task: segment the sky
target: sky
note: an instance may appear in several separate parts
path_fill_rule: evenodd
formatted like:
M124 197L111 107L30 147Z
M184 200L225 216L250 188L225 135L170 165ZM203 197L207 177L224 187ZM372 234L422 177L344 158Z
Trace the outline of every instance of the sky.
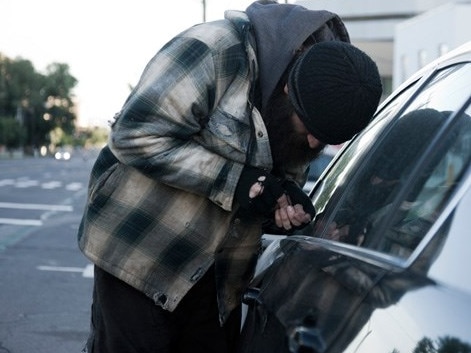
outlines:
M136 84L146 64L158 50L162 46L175 35L190 26L203 21L203 0L112 0L0 0L0 53L12 59L20 57L31 61L37 71L45 73L46 66L55 62L69 64L71 74L79 81L73 92L76 98L80 125L106 126L123 104L130 91L130 87ZM226 9L244 10L254 0L206 0L206 21L223 18Z

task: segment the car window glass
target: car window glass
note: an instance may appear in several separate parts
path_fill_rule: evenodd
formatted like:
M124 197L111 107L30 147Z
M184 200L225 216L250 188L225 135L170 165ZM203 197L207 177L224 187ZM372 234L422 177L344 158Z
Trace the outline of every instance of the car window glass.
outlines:
M417 148L417 157L412 153L407 153L407 157L400 158L398 165L401 172L397 181L398 185L391 188L391 195L385 194L382 198L380 207L368 216L368 222L365 226L363 238L357 241L363 241L362 245L392 255L405 258L411 254L440 215L447 201L460 181L464 171L470 161L471 155L471 148L470 119L468 115L463 114L448 127L449 131L445 131L433 149L426 156L422 164L419 159L423 150L421 146ZM413 115L419 112L427 114L428 121L430 121L430 114L436 110L423 109L410 113L407 117L410 121ZM417 163L412 166L406 165L408 156ZM437 120L446 118L446 114L439 113ZM407 174L415 167L420 168L411 175ZM422 130L420 135L426 140L427 133ZM422 142L420 138L416 138L417 145Z
M384 128L389 121L388 119L393 115L392 113L397 109L401 100L396 99L384 109L382 114L373 121L367 128L364 134L358 136L357 140L344 151L342 156L332 168L329 174L329 178L327 183L323 183L321 190L315 188L313 199L317 212L323 212L327 204L334 204L337 200L334 191L341 185L343 185L355 167L354 160L360 158L365 152L369 150L376 140L375 136L379 134Z
M454 114L465 102L469 95L469 83L471 79L471 65L461 64L438 71L401 115L395 119L395 109L385 109L371 126L352 143L332 171L334 177L329 176L323 190L315 197L314 201L318 214L311 230L315 236L343 242L364 247L402 258L407 258L423 239L451 195L471 157L470 112Z

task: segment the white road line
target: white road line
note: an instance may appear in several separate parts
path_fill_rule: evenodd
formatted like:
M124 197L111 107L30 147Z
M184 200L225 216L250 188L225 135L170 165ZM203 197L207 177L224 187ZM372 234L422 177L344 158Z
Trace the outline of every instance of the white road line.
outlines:
M67 185L66 186L66 190L73 191L77 191L83 188L83 184L79 182L74 182Z
M39 181L35 180L25 180L23 181L17 181L15 185L16 188L28 188L30 187L39 185Z
M27 210L37 210L56 211L71 212L73 211L73 207L69 205L58 205L36 204L32 204L16 203L4 202L0 202L0 208L20 209Z
M14 185L15 181L14 179L2 179L4 180L0 180L0 186L13 185Z
M94 265L90 264L85 267L86 268L74 267L53 266L41 265L36 267L37 270L43 271L64 272L78 273L82 273L82 276L86 278L93 278L93 269Z
M62 182L58 181L49 181L51 182L42 183L41 186L44 189L51 189L58 188L62 186Z
M37 266L37 269L43 271L47 271L66 272L83 272L84 270L83 268L75 267L69 267L51 266Z
M83 277L88 278L93 278L94 276L94 265L92 264L90 264L86 266L82 274Z
M18 225L27 226L42 226L43 222L41 220L29 219L18 219L4 218L0 218L0 224Z
M58 188L63 187L67 190L72 191L78 191L84 187L83 183L77 182L72 182L65 185L60 181L56 181L40 182L37 180L32 180L25 178L20 178L18 179L0 179L0 187L7 186L12 186L16 188L27 188L36 186L40 186L43 190L44 189L50 190Z

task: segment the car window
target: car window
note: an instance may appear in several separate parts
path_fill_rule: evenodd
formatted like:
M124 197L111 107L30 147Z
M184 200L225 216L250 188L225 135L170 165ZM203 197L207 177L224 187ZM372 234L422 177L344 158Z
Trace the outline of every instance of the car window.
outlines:
M343 242L367 248L400 258L407 258L422 240L443 209L458 183L471 157L470 109L458 112L470 95L471 65L461 64L439 70L427 83L404 111L397 115L397 102L392 102L359 137L351 143L332 169L323 186L314 196L313 200L318 214L310 231L315 236Z

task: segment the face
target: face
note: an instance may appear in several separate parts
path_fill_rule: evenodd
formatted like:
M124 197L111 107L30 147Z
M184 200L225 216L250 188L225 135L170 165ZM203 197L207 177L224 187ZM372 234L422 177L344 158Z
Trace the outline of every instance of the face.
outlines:
M274 163L274 170L279 174L283 175L286 170L304 165L308 163L320 154L325 145L308 132L304 125L296 113L285 92L281 90L278 94L274 94L268 103L264 114L264 118L268 131Z

